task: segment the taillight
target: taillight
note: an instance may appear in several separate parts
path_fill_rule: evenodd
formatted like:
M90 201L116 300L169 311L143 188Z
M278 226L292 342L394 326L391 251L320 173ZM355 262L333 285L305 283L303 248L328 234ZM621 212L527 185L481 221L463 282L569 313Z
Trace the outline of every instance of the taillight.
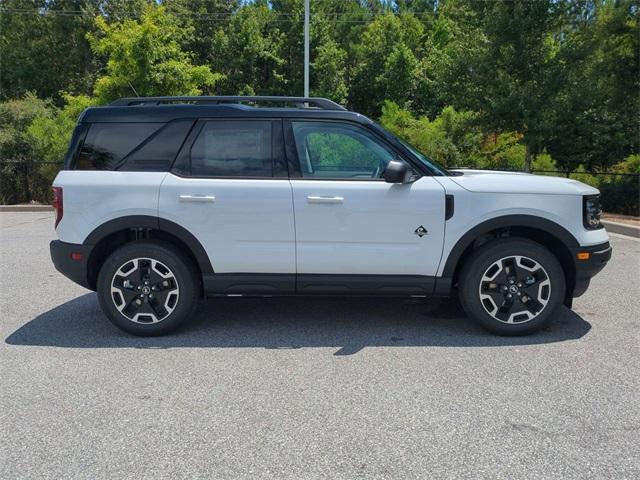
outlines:
M55 209L56 215L54 228L57 227L63 216L63 187L52 187L53 192L53 196L52 205Z

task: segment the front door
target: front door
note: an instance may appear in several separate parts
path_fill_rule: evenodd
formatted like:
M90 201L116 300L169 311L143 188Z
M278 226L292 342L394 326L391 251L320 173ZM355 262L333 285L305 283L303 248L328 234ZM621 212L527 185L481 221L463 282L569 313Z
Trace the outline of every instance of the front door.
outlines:
M295 219L297 270L299 279L311 274L392 275L436 276L442 251L445 220L445 193L442 186L432 177L424 176L409 184L388 184L381 177L388 162L398 156L392 147L363 126L347 122L294 120L286 124L296 144L295 154L301 170L301 177L292 179Z

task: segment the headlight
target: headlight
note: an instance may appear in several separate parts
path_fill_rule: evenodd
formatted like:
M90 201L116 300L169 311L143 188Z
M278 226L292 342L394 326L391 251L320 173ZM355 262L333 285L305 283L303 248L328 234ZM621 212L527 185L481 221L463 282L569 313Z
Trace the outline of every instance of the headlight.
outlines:
M583 196L583 224L586 229L591 230L602 228L602 225L600 221L602 210L600 200L600 195Z

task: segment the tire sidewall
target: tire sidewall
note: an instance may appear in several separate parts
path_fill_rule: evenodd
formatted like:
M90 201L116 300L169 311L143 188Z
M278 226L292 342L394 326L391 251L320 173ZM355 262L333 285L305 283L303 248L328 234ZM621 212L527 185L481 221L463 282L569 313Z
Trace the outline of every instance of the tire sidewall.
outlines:
M134 335L147 336L161 335L173 331L192 315L198 300L198 286L194 267L188 259L170 245L160 242L139 241L127 244L113 252L103 264L98 275L97 288L97 294L100 305L110 321L123 330ZM174 275L180 289L179 298L175 308L166 318L157 323L151 324L140 324L128 319L116 307L111 296L111 282L116 271L125 263L134 258L150 258L158 261L170 269Z
M564 301L566 288L564 272L559 262L551 252L541 245L525 239L502 239L487 243L472 253L472 257L467 263L461 272L459 284L459 297L465 311L471 318L490 331L502 335L524 335L532 333L546 324ZM482 277L491 264L504 257L517 255L526 256L539 263L546 271L551 284L551 288L549 300L543 311L533 319L519 324L509 324L501 322L487 312L481 302L478 291Z

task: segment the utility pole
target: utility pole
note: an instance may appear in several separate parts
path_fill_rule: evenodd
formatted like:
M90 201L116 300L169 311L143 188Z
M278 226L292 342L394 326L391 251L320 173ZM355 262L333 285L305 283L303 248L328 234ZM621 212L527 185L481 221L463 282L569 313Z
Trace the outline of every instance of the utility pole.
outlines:
M305 0L304 5L305 5L304 24L304 97L309 97L309 28L310 6L309 4L310 0Z

